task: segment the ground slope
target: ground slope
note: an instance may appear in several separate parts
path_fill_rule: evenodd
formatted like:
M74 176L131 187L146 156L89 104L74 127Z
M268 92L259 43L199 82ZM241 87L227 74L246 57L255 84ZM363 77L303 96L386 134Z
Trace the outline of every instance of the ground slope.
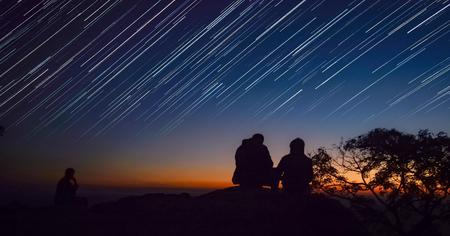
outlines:
M79 209L33 208L14 207L2 209L0 213L1 235L199 235L256 235L260 236L267 235L362 235L366 232L349 210L336 201L317 195L306 197L295 197L281 193L275 193L265 189L259 190L244 190L234 187L216 191L197 197L191 197L187 194L149 194L141 196L133 196L121 199L115 202L102 203L89 208Z

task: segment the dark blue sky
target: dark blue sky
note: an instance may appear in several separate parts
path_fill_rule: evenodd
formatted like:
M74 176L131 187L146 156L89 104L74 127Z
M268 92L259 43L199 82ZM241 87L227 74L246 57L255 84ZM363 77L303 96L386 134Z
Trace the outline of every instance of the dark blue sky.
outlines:
M220 167L224 174L231 170L233 153L240 140L256 132L264 133L275 160L286 151L289 140L298 136L306 138L310 151L315 147L337 143L340 137L352 137L376 127L396 128L411 133L423 128L449 132L450 104L450 1L444 1L205 1L119 1L0 1L0 123L7 128L3 140L9 163L50 163L56 169L69 163L80 168L115 163L117 171L121 171L120 163L125 159L130 169L139 166L148 168L157 162L166 169L184 166L195 170L195 166ZM68 158L74 149L80 155L76 158ZM94 149L102 153L94 156ZM62 147L56 152L55 145Z

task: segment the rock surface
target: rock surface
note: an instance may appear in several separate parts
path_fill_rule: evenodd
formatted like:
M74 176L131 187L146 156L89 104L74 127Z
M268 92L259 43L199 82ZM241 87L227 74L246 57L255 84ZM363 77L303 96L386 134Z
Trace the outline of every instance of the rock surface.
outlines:
M192 197L187 194L151 194L127 197L114 202L103 203L87 208L78 209L34 208L13 207L1 209L0 213L1 235L199 235L259 235L363 235L367 233L349 210L336 201L317 195L313 195L306 197L295 197L265 189L257 190L243 190L235 187L215 191L198 197Z

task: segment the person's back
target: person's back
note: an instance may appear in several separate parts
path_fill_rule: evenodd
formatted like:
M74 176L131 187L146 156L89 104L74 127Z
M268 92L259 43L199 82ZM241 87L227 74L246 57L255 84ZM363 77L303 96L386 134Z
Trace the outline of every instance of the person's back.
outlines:
M253 187L260 187L264 185L268 185L271 181L270 179L273 162L267 147L263 144L264 140L263 135L259 134L255 134L252 138L248 153L249 158L250 162L251 180Z
M255 169L259 171L264 171L269 169L272 168L273 164L268 149L265 145L261 144L255 144L251 146L251 150L249 155L252 162L252 167Z
M236 168L235 172L233 176L233 183L238 184L244 187L256 188L260 187L266 183L270 183L270 175L273 164L267 147L263 144L264 138L261 134L256 134L250 139L243 140L243 142L236 152Z
M55 197L55 204L58 205L67 205L71 203L76 196L76 187L72 182L71 180L65 177L64 177L58 182Z
M304 153L304 141L298 138L291 142L290 146L291 150L290 154L287 155L282 158L277 168L281 174L281 179L283 187L287 192L296 193L306 193L309 189L309 182L311 182L313 175L312 167L312 163L311 159L307 157Z
M241 184L246 181L247 177L246 174L248 171L250 167L250 160L247 153L249 148L250 143L250 139L244 139L241 144L236 151L235 158L236 169L235 170L232 179L233 184Z

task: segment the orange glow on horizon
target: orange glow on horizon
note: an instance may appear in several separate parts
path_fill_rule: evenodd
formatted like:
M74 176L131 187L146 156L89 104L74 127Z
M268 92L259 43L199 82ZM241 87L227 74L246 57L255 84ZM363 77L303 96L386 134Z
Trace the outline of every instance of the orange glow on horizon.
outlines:
M201 167L196 166L186 167L188 166L181 167L177 166L169 167L170 166L148 168L147 166L142 165L140 166L133 166L130 168L121 168L115 167L103 172L93 171L86 171L77 175L78 182L85 185L109 187L152 188L169 188L218 189L233 186L231 179L233 168L231 170L227 167L223 168Z
M219 189L233 186L232 182L225 182L191 181L173 181L171 182L156 182L138 183L134 183L130 182L130 183L125 182L117 183L110 183L106 184L102 183L89 184L89 185L106 187L120 187L143 188L168 188L191 189Z

